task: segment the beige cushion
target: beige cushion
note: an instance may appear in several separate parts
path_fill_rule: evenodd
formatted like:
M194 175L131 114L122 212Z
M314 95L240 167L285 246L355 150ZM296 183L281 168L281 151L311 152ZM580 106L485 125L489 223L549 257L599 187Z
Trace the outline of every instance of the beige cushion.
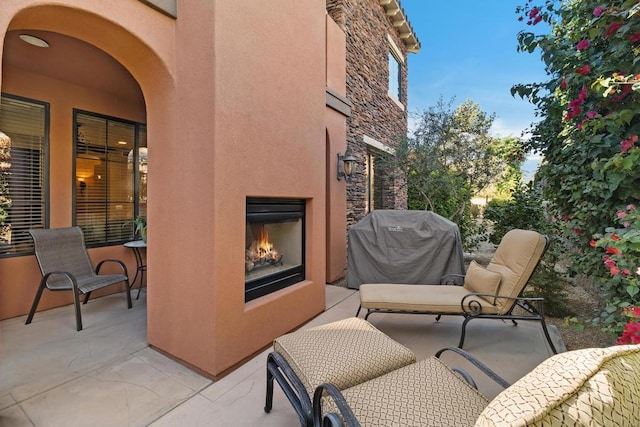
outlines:
M360 289L360 296L361 306L366 309L376 309L426 312L448 314L463 314L461 304L462 298L470 292L464 286L450 285L417 285L395 284L361 284ZM482 307L482 313L496 314L498 309L483 298L474 298Z
M476 427L495 426L637 426L640 421L640 345L584 349L558 354L544 361L532 371L497 396L480 415Z
M457 374L452 371L439 359L431 357L414 364L410 365L367 382L348 389L342 392L354 414L362 426L409 426L424 427L471 426L488 403L484 397ZM323 413L338 411L330 397L323 400Z
M500 283L502 278L501 274L496 272L487 270L474 261L471 261L465 276L464 287L473 293L482 293L494 295L498 294ZM495 304L496 298L482 297L490 303Z
M546 244L545 238L537 232L529 230L514 229L504 235L491 261L487 266L487 270L502 274L502 279L499 290L501 296L515 297L519 295L526 284L544 252ZM496 304L505 312L513 305L513 301L498 298Z
M349 318L343 320L304 330L300 330L277 338L274 342L274 350L281 354L290 365L311 396L318 385L329 381L341 389L350 387L415 362L416 358L413 352L387 336L365 320L358 318Z

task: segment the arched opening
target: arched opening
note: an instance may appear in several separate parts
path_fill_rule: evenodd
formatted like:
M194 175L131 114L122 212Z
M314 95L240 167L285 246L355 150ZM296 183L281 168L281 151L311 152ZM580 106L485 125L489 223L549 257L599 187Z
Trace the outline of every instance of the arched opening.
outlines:
M145 170L131 167L146 147L162 146L161 140L171 136L171 108L158 104L157 99L171 99L173 83L166 63L172 63L174 53L163 40L152 33L144 41L137 37L154 20L132 15L129 24L141 22L138 28L120 23L96 2L86 2L85 10L70 7L43 5L9 11L10 20L2 41L2 56L0 130L13 135L12 152L14 173L12 241L1 246L6 251L0 255L0 279L2 293L7 296L0 305L0 318L14 317L27 312L33 298L33 284L39 282L39 272L32 256L28 256L30 242L20 237L28 228L36 226L59 227L78 225L94 234L88 245L97 257L123 258L132 272L137 268L133 254L123 246L135 215L146 215L147 182L153 182L153 165L144 164ZM40 310L71 303L71 295L54 293L41 301ZM138 8L137 13L155 13L152 9ZM149 211L150 223L154 214Z

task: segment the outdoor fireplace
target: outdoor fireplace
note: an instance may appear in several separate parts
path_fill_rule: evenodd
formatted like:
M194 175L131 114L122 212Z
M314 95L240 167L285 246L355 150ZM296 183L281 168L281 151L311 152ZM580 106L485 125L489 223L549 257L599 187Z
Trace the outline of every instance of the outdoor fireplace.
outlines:
M245 254L245 302L255 299L299 282L305 279L304 231L305 227L305 201L297 199L247 198L246 211Z

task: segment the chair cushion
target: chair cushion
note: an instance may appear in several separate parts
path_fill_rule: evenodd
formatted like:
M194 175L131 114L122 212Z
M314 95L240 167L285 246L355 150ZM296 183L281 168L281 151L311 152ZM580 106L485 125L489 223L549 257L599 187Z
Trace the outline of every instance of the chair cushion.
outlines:
M347 403L362 426L416 426L424 427L471 426L488 403L487 399L457 374L450 370L439 358L431 357L367 382L342 391ZM337 409L330 398L325 397L323 401L323 413L336 412Z
M491 261L487 266L487 270L502 274L502 279L499 290L501 296L516 297L521 293L538 263L546 248L546 239L537 232L530 230L513 229L504 235ZM514 303L514 301L500 298L495 303L502 308L502 312L508 311Z
M341 390L366 381L415 362L416 358L412 351L387 336L365 320L358 318L350 318L304 330L300 330L277 338L274 342L274 350L282 355L302 382L311 397L317 385L326 382L331 382Z
M375 309L405 311L415 311L429 313L452 314L463 314L461 304L462 298L470 292L464 286L452 285L418 285L396 284L361 284L360 289L360 296L361 306L366 309ZM474 298L482 307L482 313L489 314L497 314L497 308L484 299Z
M498 294L498 292L502 277L500 273L487 270L483 267L474 261L471 261L465 276L464 287L473 293L484 293L494 295ZM491 304L496 304L496 297L480 297L486 300Z
M532 371L497 396L480 415L475 426L630 426L636 426L640 417L640 345L585 349L562 353L545 360Z

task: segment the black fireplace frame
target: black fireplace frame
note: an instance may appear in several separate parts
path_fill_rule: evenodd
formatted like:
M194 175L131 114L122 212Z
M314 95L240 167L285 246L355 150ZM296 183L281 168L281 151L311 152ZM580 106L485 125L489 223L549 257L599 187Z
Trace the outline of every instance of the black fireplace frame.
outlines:
M245 303L305 280L305 272L306 214L306 201L302 199L297 199L254 197L246 197L246 222L256 222L265 223L284 222L302 220L301 245L301 264L288 269L251 280L245 280Z

